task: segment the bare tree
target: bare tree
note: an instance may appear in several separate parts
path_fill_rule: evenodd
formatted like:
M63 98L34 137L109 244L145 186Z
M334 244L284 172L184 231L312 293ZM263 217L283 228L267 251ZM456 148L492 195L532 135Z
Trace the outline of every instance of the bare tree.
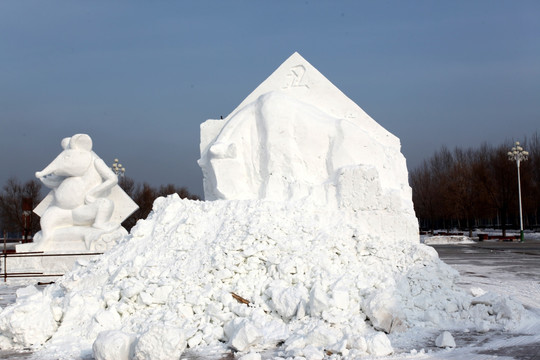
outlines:
M435 214L439 221L438 227L450 230L452 226L452 220L453 196L451 186L450 172L454 164L454 160L452 154L446 146L442 146L440 150L434 153L431 159L429 160L430 170L433 176L433 183L437 190L433 194L436 200L436 204L434 208Z
M41 183L36 180L31 180L23 184L15 177L9 178L4 186L0 195L0 217L4 230L12 232L21 232L24 236L31 235L39 230L39 217L32 212L33 208L41 201Z
M454 161L449 173L449 187L451 196L448 200L452 205L448 206L453 210L452 216L457 219L459 228L463 227L462 220L465 222L465 226L469 232L469 236L472 236L475 213L478 208L478 199L479 195L476 182L475 172L476 161L473 149L464 150L456 148L454 152Z
M420 222L420 229L429 229L432 233L435 227L437 199L435 186L433 176L426 160L420 167L415 169L410 172L410 181L413 192L413 201L416 214Z
M540 224L539 220L540 214L540 135L537 131L529 138L525 138L524 147L529 153L529 158L527 162L522 163L522 172L524 180L522 183L524 196L522 197L524 214L524 222L536 227Z

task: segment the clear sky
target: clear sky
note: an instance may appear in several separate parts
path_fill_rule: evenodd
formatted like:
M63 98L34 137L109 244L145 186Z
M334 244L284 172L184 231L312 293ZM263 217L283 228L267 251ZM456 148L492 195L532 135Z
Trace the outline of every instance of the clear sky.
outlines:
M202 175L196 161L199 157L199 125L207 119L225 117L260 83L294 52L298 52L380 124L399 138L410 170L444 144L449 147L475 147L483 142L499 144L506 140L516 140L540 130L540 1L284 1L205 1L98 1L46 1L4 0L0 2L0 187L11 176L27 181L59 154L61 138L86 132L93 137L95 152L109 164L117 157L136 182L147 182L155 186L172 183L202 196Z

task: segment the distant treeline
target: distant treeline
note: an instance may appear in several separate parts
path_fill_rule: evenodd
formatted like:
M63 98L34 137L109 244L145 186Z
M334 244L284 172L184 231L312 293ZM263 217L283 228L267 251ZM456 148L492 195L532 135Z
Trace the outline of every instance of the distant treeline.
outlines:
M466 149L456 148L452 151L444 146L428 159L424 160L423 164L410 172L410 182L413 192L413 200L416 214L421 230L454 229L470 230L480 227L500 228L505 233L507 229L519 229L519 207L517 166L516 161L509 161L508 153L515 143L508 141L503 144L496 146L485 144L476 149L470 148ZM539 227L540 203L540 136L536 132L532 137L523 139L521 146L530 153L528 160L520 163L520 170L524 229Z

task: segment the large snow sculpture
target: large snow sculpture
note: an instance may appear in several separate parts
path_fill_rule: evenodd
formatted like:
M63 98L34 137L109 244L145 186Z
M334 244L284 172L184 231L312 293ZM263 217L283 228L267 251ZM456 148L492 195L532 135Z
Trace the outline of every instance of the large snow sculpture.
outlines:
M36 177L52 190L34 211L41 217L40 223L41 229L34 238L34 243L17 246L17 252L26 251L103 251L113 245L118 239L127 234L126 230L120 226L121 222L137 209L137 206L117 184L118 180L116 175L92 150L92 141L89 135L83 134L77 134L71 137L63 139L61 143L63 150L50 164L41 171L36 172Z
M418 241L418 227L414 213L405 160L400 151L400 140L378 124L296 52L255 90L224 120L209 120L201 125L201 157L199 161L204 177L205 200L228 199L254 199L310 201L318 205L337 206L359 212L369 221L367 230L392 238L408 238L412 241Z

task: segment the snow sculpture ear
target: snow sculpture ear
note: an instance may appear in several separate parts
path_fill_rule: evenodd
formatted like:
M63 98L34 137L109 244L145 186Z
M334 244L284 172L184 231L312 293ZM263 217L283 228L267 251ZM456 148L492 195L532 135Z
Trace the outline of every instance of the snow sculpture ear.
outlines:
M85 134L77 134L70 138L69 147L72 149L78 149L82 150L91 151L92 149L92 141L89 135Z
M67 137L63 139L62 139L61 143L61 147L65 150L68 148L70 143L71 137Z
M237 154L236 145L233 143L227 145L223 143L216 143L210 147L209 151L213 158L220 159L231 159L236 158Z

